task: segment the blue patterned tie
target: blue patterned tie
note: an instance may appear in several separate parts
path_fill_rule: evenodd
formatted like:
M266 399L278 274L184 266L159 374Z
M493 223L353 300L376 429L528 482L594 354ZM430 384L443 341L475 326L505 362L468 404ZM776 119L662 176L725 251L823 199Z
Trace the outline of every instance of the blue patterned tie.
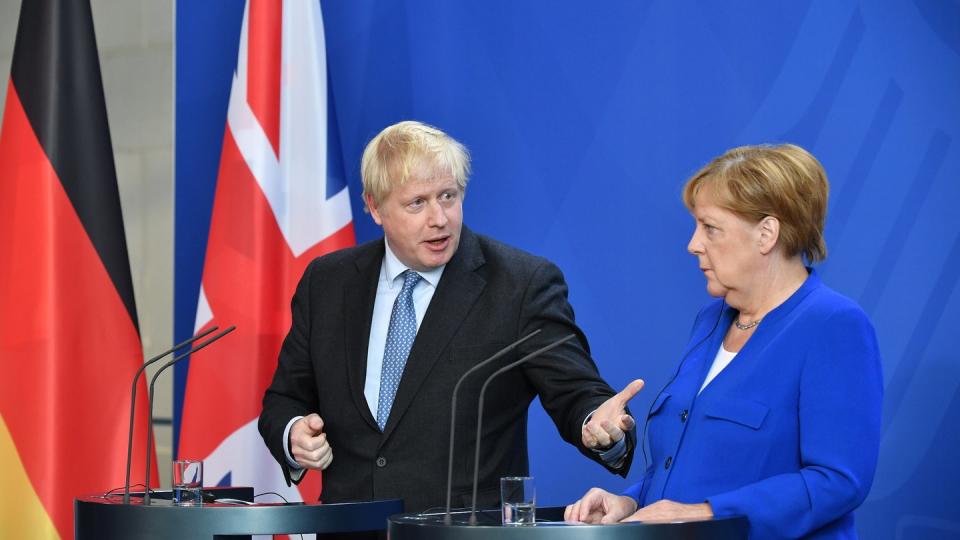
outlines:
M413 303L412 294L415 287L422 278L418 273L408 270L404 272L404 281L402 289L395 301L391 315L388 331L382 367L378 406L377 411L377 422L382 432L388 419L410 350L417 332L416 315Z

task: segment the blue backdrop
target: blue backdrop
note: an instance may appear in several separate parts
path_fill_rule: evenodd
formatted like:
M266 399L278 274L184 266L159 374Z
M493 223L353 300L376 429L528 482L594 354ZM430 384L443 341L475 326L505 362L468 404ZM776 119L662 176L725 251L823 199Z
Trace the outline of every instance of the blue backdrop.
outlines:
M641 412L672 372L697 309L708 299L695 260L684 251L694 225L679 199L682 182L710 158L735 145L790 141L810 149L824 164L833 186L826 232L830 257L820 270L827 284L860 302L876 325L883 354L886 394L881 460L871 495L857 515L862 538L960 538L960 509L954 493L960 482L960 398L960 353L953 341L960 326L960 214L960 150L960 4L954 0L892 0L885 2L609 2L603 3L422 0L405 2L323 1L331 87L359 242L381 235L361 206L358 165L364 144L384 126L409 117L437 125L466 144L474 156L474 172L465 202L465 221L474 229L554 260L565 272L573 303L603 375L617 388L639 375L649 386L631 405ZM176 6L176 340L191 334L242 13L242 2L180 2ZM619 490L641 474L638 461L629 480L613 479L561 441L541 408L531 410L531 460L542 504L566 504L593 485ZM178 372L177 400L181 399L185 368Z

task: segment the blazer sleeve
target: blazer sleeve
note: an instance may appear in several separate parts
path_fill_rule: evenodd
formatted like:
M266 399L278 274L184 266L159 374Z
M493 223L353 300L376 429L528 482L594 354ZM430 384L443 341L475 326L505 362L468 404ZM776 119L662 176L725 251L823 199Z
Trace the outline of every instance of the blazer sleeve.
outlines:
M541 329L542 333L522 346L521 354L527 354L569 334L575 334L575 338L525 364L524 369L527 378L537 391L543 406L552 419L563 439L578 448L582 454L599 463L613 473L626 476L629 471L636 445L636 433L635 428L626 434L627 452L618 468L605 464L598 453L582 445L581 432L585 418L616 392L602 379L594 362L589 355L589 346L585 336L575 323L573 310L567 299L568 288L558 267L546 260L539 259L540 263L532 274L524 292L519 322L518 335L525 335L536 329Z
M794 473L776 475L732 491L707 497L716 516L744 514L749 519L753 538L801 537L851 512L863 502L870 488L877 463L881 428L882 390L881 362L874 329L864 313L856 307L831 314L824 322L819 335L805 337L812 345L803 367L799 386L800 470Z
M292 321L291 328L282 345L274 377L264 396L258 427L266 445L281 467L288 486L293 482L298 483L303 474L292 476L283 445L288 444L283 436L286 426L292 418L321 412L316 410L318 400L313 368L309 351L309 342L311 319L311 282L316 266L315 262L308 267L300 281L292 301Z
M643 507L644 494L644 490L653 474L652 468L648 467L648 468L643 477L640 481L630 486L623 491L621 495L632 497L638 504L638 508Z

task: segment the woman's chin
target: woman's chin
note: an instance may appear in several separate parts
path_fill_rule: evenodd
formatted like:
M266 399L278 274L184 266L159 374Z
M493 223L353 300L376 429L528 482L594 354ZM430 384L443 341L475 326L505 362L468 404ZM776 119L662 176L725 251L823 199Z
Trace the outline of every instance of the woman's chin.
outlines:
M716 298L725 297L729 290L725 287L714 281L709 280L706 287L707 291L711 296Z

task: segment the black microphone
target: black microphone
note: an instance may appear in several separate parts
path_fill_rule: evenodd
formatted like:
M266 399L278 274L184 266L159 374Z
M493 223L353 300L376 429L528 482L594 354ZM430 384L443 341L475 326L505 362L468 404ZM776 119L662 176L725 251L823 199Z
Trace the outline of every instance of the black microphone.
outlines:
M152 428L154 393L154 384L160 374L168 368L181 360L206 347L237 328L233 325L195 346L186 352L176 356L165 364L155 373L151 379L149 387L149 399L147 441L146 448L147 450L145 484L143 504L150 505L150 483L151 461Z
M448 474L445 523L450 525L451 521L452 474L454 451L455 417L458 392L461 385L468 376L481 368L502 357L524 342L541 332L541 329L537 329L497 352L492 356L474 366L467 371L460 377L455 386L452 394L451 405L451 416L448 465Z
M138 381L146 367L174 352L217 330L217 325L182 342L175 345L167 351L153 357L141 365L137 371L133 379L131 390L130 420L128 434L128 444L126 464L126 472L123 502L125 504L129 504L130 496L130 480L132 453L133 433L134 429L135 405ZM148 431L152 427L148 425Z
M570 334L544 347L535 351L520 359L497 370L486 379L481 389L478 405L478 417L477 424L474 474L473 485L472 503L470 521L470 525L476 525L476 506L478 483L478 470L479 464L483 408L485 391L492 380L501 374L517 366L574 338L577 334Z

